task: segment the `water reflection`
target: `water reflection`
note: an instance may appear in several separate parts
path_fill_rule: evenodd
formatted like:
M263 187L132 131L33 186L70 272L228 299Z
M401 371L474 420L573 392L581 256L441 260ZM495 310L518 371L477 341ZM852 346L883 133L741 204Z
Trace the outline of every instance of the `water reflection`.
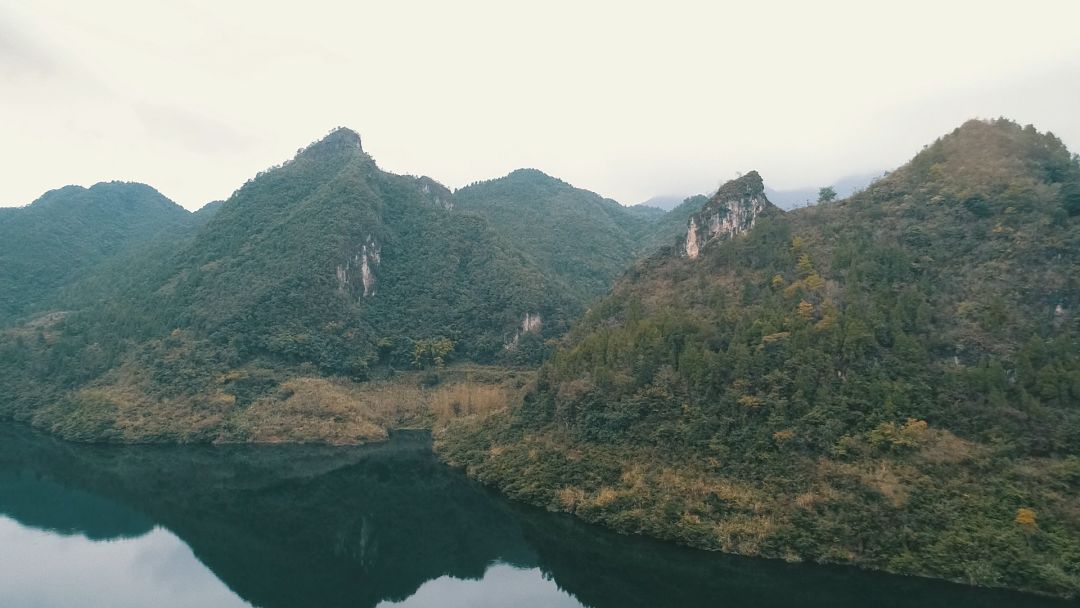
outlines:
M22 526L13 519L0 517L0 606L10 607L95 606L114 608L178 608L195 606L230 607L251 606L231 591L202 564L183 541L162 528L151 529L138 539L123 538L112 541L91 541L84 536L72 537Z
M401 602L385 601L378 604L378 608L503 608L509 606L543 606L553 608L577 608L583 605L572 596L558 587L554 581L545 577L539 568L522 569L504 564L495 564L488 568L479 580L461 579L445 576L423 583L413 595Z
M11 425L0 425L0 605L85 606L87 597L102 598L98 605L235 606L248 602L261 608L410 606L588 606L592 608L679 606L804 606L951 607L1060 606L1061 602L910 578L708 554L641 539L618 536L565 517L511 504L436 462L424 434L400 434L386 444L364 448L223 446L171 447L82 446L60 442Z

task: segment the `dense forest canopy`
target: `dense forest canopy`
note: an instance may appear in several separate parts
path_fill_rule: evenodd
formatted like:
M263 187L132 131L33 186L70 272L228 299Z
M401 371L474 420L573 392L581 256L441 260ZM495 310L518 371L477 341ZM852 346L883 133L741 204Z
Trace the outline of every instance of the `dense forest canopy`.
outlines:
M591 192L579 189L534 169L519 169L502 178L476 183L455 192L454 199L458 209L481 215L539 265L561 278L578 301L588 302L608 291L614 281L641 255L669 242L684 230L688 210L700 209L704 198L689 200L683 209L667 213L645 207L627 207Z
M685 242L643 261L580 321L541 369L536 385L518 405L481 423L459 423L441 438L445 457L515 497L631 531L653 534L708 548L781 557L855 563L897 571L1068 594L1080 591L1080 408L1080 213L1076 201L1080 164L1054 136L1004 120L970 122L925 148L911 162L847 200L784 213L765 210L747 232L706 242L697 258L687 257ZM718 195L696 217L715 212L722 220L737 208Z
M24 208L4 209L0 216L0 325L10 322L29 312L47 305L66 284L77 280L111 257L122 255L156 239L168 238L196 223L191 214L149 186L135 183L111 182L97 184L89 188L69 186L48 192Z
M612 202L530 169L453 193L433 179L384 173L363 150L357 133L339 128L287 161L252 178L227 199L190 214L144 185L103 184L87 190L71 187L49 194L31 206L5 215L0 228L18 236L0 245L0 257L13 260L0 277L14 286L4 291L10 327L0 334L0 384L8 392L1 411L72 437L151 440L246 437L226 420L256 400L291 394L288 381L297 376L363 381L418 367L439 368L453 362L534 366L575 318L629 266L649 230L659 225ZM17 287L35 284L39 276L48 279L38 295Z

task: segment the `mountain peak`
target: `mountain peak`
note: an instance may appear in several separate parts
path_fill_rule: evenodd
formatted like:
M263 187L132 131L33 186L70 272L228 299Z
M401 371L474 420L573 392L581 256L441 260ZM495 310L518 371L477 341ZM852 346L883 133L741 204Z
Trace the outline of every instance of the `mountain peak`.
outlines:
M733 237L752 228L761 214L774 207L766 197L762 178L755 170L722 185L699 212L691 217L688 223L684 246L684 251L687 257L696 258L707 243L714 240Z
M339 146L349 148L362 149L360 135L355 131L346 127L337 127L317 143L319 144Z
M529 181L539 183L570 185L562 180L552 176L536 168L519 168L506 175L503 179L517 181Z
M352 151L363 152L360 135L354 130L344 127L337 127L321 139L298 151L297 156L318 155L332 154Z
M906 165L896 172L892 184L923 193L927 199L939 194L945 200L965 200L977 196L987 199L996 198L1010 188L1021 187L1024 183L1039 182L1057 184L1070 180L1077 172L1077 163L1059 138L1048 132L1040 132L1030 125L1024 126L1003 118L992 120L970 120L923 149Z
M764 196L764 183L759 173L755 170L752 170L747 173L727 182L720 187L713 197L713 199L723 199L740 198L744 196Z

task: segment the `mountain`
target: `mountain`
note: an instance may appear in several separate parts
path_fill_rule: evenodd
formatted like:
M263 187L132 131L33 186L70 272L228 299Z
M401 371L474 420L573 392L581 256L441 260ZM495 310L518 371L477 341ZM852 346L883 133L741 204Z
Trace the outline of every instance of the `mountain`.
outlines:
M678 205L655 219L649 234L645 238L641 252L648 254L672 243L677 236L684 234L690 217L701 210L710 197L703 195L695 195L685 199Z
M632 207L643 208L658 209L667 212L679 206L687 197L683 196L667 195L656 196L649 199Z
M146 184L111 182L97 184L89 188L69 186L48 192L25 207L4 210L0 215L0 325L46 305L67 283L78 279L106 260L123 255L142 245L192 226L193 215Z
M292 396L304 403L358 405L346 380L364 380L417 366L438 368L448 361L524 364L541 357L547 339L564 334L571 316L582 309L569 288L478 215L454 209L452 193L433 180L385 173L363 150L358 134L342 128L299 152L295 158L246 182L191 237L163 243L153 254L98 268L84 289L68 289L57 310L0 333L0 384L10 397L0 407L0 414L26 420L70 438L145 441L246 439L250 430L238 429L235 416L249 416L255 425L272 422ZM386 434L359 423L357 439ZM268 410L261 419L250 412Z
M622 205L591 192L577 188L535 169L519 169L502 178L472 184L453 193L456 209L484 217L493 227L512 241L518 249L564 280L579 298L588 299L606 292L616 277L628 267L635 257L637 243L635 237L648 226L648 220L628 213Z
M220 200L207 203L194 212L193 214L204 222L207 221L215 215L222 207L225 201Z
M1056 137L1005 120L969 122L927 147L904 166L847 200L783 213L770 204L756 173L727 184L689 221L676 245L642 261L572 329L540 371L536 382L507 412L453 423L437 440L443 458L512 497L616 528L710 549L802 561L845 563L889 571L1073 597L1080 593L1080 460L1080 214L1080 163Z
M819 188L812 187L784 190L776 190L766 187L766 194L779 208L790 209L815 204L819 196ZM844 199L866 188L875 180L885 175L887 171L878 171L848 176L839 179L829 186L833 188L839 199Z
M627 213L635 216L652 220L655 220L665 215L666 211L653 207L638 205L624 207Z
M457 210L480 215L540 267L553 273L568 286L573 297L583 304L607 292L611 285L652 242L653 234L667 241L681 229L673 230L661 221L666 214L629 208L592 192L577 188L535 169L521 169L501 178L470 185L455 192L454 201Z

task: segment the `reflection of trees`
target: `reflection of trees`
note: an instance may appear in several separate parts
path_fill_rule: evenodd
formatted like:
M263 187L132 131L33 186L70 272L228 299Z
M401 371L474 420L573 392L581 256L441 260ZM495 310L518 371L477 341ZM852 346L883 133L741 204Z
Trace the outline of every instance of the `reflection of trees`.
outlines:
M651 540L621 536L567 517L508 503L434 461L426 434L400 434L384 445L355 448L312 446L90 446L65 443L8 425L0 425L0 511L28 525L95 538L137 536L159 523L189 544L198 558L243 599L263 608L365 606L408 597L424 582L444 575L477 579L496 559L520 566L538 566L561 587L592 608L741 606L769 607L973 607L1061 605L1049 600L844 568L797 565L705 553Z
M516 507L527 544L536 552L539 567L569 593L591 608L653 608L657 606L757 608L835 608L873 606L877 608L985 608L1065 606L1064 602L1015 593L969 587L936 580L897 576L847 567L784 563L779 561L704 552L646 538L632 538L583 524L569 515L544 513L522 505Z
M425 435L406 436L384 445L366 448L220 446L216 447L100 447L69 444L0 425L0 467L9 471L20 469L40 478L53 496L41 500L102 496L131 522L155 521L188 543L198 558L237 594L257 606L373 606L383 599L406 599L425 581L445 575L461 578L480 578L489 564L497 559L524 566L533 561L511 514L499 500L435 461ZM64 529L93 528L94 520L66 520ZM129 534L121 525L116 536ZM55 523L38 526L56 529Z
M66 536L80 534L91 540L104 540L142 536L153 529L153 520L119 504L89 493L66 487L36 475L0 469L0 515L5 515L25 526L49 531Z

